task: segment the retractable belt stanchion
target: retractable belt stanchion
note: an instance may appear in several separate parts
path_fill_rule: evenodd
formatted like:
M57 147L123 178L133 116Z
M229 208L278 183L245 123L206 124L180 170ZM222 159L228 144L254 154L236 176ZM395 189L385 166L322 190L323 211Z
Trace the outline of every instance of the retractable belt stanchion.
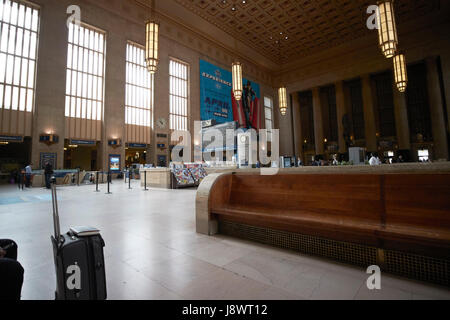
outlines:
M94 192L99 192L98 183L99 177L99 173L97 170L96 175L96 191Z
M80 184L80 169L77 169L77 186L81 185Z
M148 191L147 186L147 182L146 175L147 177L147 172L145 169L144 174L144 191Z
M107 193L105 194L111 194L110 189L110 187L111 173L112 172L108 171L107 182Z
M129 173L129 180L128 178L129 185L129 189L133 189L131 187L131 172L132 172L130 168Z

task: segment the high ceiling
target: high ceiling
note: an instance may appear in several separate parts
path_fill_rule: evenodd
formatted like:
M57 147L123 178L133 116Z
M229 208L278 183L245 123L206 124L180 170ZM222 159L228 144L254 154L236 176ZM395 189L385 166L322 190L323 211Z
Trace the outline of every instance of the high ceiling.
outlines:
M243 42L272 61L278 63L283 63L289 60L294 60L338 45L364 36L371 33L366 27L366 21L368 17L366 10L369 5L376 3L374 0L236 0L174 0L197 15ZM430 13L440 8L440 0L395 0L397 22L398 24Z

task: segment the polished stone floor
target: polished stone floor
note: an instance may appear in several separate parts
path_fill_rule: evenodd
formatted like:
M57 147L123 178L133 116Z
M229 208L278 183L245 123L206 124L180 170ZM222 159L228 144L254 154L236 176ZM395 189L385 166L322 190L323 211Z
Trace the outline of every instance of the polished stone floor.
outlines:
M448 289L425 283L404 279L386 274L382 275L381 290L369 291L366 285L367 275L363 269L268 246L220 235L212 237L195 234L195 190L172 190L152 189L145 193L135 181L131 190L122 181L114 181L111 195L105 194L105 186L101 186L101 192L96 193L93 186L58 187L59 203L62 231L74 225L90 225L100 228L106 243L105 253L108 299L323 299L450 299L450 293ZM0 238L13 238L19 245L19 259L25 270L25 278L22 295L24 299L54 299L55 277L50 236L53 231L49 191L40 188L22 191L10 186L0 186Z

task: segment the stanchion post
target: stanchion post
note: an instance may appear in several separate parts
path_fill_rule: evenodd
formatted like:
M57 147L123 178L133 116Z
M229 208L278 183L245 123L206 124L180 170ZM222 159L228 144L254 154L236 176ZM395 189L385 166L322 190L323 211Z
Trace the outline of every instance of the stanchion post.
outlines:
M77 169L77 186L81 185L80 184L80 169Z
M133 189L131 187L131 170L132 170L130 167L129 172L129 180L128 178L129 185L129 189Z
M144 170L144 191L148 191L147 186L147 182L146 175L147 177L147 172L148 171Z
M98 185L99 176L99 172L97 170L96 175L96 192L99 192Z
M110 189L110 181L111 173L112 172L108 171L107 180L107 194L111 194Z

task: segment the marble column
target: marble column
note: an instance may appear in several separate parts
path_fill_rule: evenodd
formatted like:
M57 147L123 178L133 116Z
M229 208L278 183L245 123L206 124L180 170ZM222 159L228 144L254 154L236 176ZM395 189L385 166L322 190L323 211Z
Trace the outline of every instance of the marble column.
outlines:
M317 88L312 89L313 97L313 107L314 123L315 145L316 154L320 155L324 153L324 142L323 125L322 112L319 87L315 87Z
M450 48L448 48L448 49L442 52L440 56L441 58L441 65L443 77L444 86L444 90L447 108L447 128L446 128L449 135L450 137Z
M64 140L66 132L65 123L65 102L67 55L67 45L60 45L68 42L68 30L65 26L67 16L65 13L67 8L60 1L52 0L41 8L41 13L46 19L40 19L40 30L42 35L39 39L39 56L44 57L37 60L35 102L33 120L31 159L33 169L39 169L40 159L40 153L56 153L57 159L56 169L63 169L64 165ZM59 142L52 145L48 145L39 142L39 135L50 131L59 136Z
M278 117L279 139L279 148L280 156L289 156L294 154L293 145L293 140L294 132L292 126L292 106L288 105L285 115L281 115L279 109L279 98L277 93L274 103L274 113L278 111Z
M344 127L342 122L343 116L346 114L345 101L344 86L343 81L339 81L335 83L336 101L337 122L338 128L338 137L339 153L346 153L347 151L346 145L344 137Z
M403 150L411 148L408 118L406 97L405 93L401 93L396 86L395 82L393 82L393 88L394 108L395 122L396 128L397 138L399 149Z
M426 59L427 71L427 78L429 102L434 146L434 157L436 160L441 159L448 159L448 148L446 130L444 117L443 104L440 86L436 57Z
M366 145L368 151L377 151L376 128L375 116L374 109L374 102L372 89L370 75L366 74L361 77L362 83L362 91L364 110L365 131L365 135Z
M105 97L102 140L99 148L98 157L98 168L104 170L109 170L109 157L112 153L121 155L121 168L125 167L125 137L125 116L123 103L125 95L125 79L124 75L126 71L126 60L125 56L126 48L126 40L117 32L111 32L108 36L107 47L108 59L106 59L105 74ZM119 148L114 148L108 145L108 140L118 138L122 139L122 144Z
M294 152L295 156L299 157L303 159L302 144L303 138L302 140L301 122L300 107L299 96L298 92L293 92L292 94L291 92L292 100L292 106L291 106L293 114L294 130L294 142L295 148Z

